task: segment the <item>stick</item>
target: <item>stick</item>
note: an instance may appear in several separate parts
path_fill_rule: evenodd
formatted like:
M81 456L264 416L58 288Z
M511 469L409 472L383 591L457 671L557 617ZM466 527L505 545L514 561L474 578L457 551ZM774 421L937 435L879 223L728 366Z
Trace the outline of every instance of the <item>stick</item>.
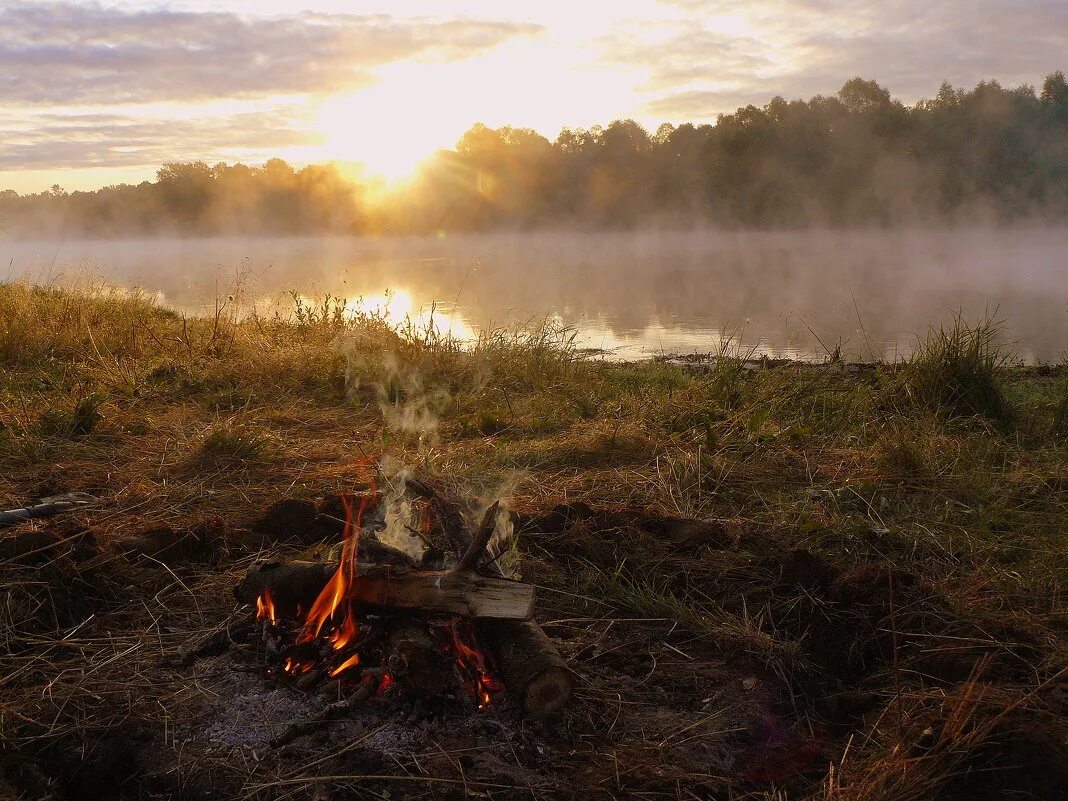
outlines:
M39 503L32 506L6 511L0 511L0 528L17 525L29 519L51 517L69 510L85 507L97 503L98 499L93 496L83 493L69 493L69 494L45 498Z
M458 573L474 571L480 560L485 554L487 546L495 529L497 515L500 503L498 499L485 512L481 524L455 569Z

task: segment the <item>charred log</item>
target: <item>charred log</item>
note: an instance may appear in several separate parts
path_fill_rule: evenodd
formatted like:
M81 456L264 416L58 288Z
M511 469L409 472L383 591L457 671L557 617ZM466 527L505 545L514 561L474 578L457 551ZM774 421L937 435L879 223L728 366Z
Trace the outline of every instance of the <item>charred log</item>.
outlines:
M391 675L405 694L417 697L428 697L443 693L447 685L448 675L446 657L436 645L424 622L412 619L400 618L394 621L394 627L388 639L388 654L386 664Z
M509 693L527 714L538 716L550 715L562 709L569 701L574 688L574 675L552 642L536 622L498 621L483 621L479 625L480 638L490 651L499 675Z

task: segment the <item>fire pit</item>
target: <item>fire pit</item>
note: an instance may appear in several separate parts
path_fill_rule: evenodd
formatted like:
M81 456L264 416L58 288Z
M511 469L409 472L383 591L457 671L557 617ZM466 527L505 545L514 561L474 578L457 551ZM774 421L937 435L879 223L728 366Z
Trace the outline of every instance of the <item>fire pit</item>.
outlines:
M324 721L340 717L371 697L396 694L431 709L448 707L473 712L510 700L523 715L544 716L561 710L571 697L574 680L562 657L534 620L534 587L504 576L490 546L500 520L507 519L496 502L487 509L473 534L456 507L433 494L414 497L409 504L419 525L410 533L427 544L418 555L395 547L379 538L386 527L383 496L373 490L362 494L339 496L335 503L343 512L340 552L336 560L271 562L254 565L235 589L236 598L250 606L262 644L263 668L270 679L310 690L328 684L340 699L326 707L320 720L296 723L275 742L292 741ZM443 535L453 553L431 545L432 533Z

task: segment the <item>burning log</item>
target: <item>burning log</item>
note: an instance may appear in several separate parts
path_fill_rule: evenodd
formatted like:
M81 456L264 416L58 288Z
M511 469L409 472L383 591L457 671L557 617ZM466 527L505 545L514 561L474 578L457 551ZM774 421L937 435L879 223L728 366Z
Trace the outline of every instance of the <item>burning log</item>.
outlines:
M419 610L427 614L475 618L529 620L533 613L534 588L528 584L508 579L481 576L472 572L417 570L387 566L358 564L358 578L348 589L354 603L378 608ZM238 600L252 605L267 591L282 616L292 617L298 608L308 610L336 571L336 565L316 562L269 563L251 569L234 591Z
M482 621L478 627L482 640L489 647L499 674L507 690L527 714L538 716L550 715L562 709L570 699L574 688L574 676L554 645L536 622L502 621Z
M496 621L481 621L478 634L490 649L504 685L510 694L528 715L543 716L552 714L563 708L570 699L574 688L574 675L552 642L535 621L500 620ZM464 552L459 565L472 569L479 563L494 530L500 503L495 503L486 511L479 529ZM499 562L491 561L490 568L501 577Z

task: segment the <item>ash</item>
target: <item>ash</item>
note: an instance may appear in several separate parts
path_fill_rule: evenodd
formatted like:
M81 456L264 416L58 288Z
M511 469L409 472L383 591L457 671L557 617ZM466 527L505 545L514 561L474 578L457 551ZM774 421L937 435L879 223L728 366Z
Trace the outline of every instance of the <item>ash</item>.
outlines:
M205 710L203 729L193 734L194 739L206 740L210 745L230 747L257 747L266 745L293 723L315 718L326 704L318 695L304 693L289 687L269 684L262 676L252 673L234 671L228 658L205 660L197 671L211 688L213 696Z
M196 685L206 689L199 716L201 723L186 735L216 752L250 751L262 754L263 750L272 748L271 742L293 724L318 719L333 699L316 692L304 692L290 686L280 685L261 674L247 669L236 669L232 656L224 655L201 660L196 667ZM368 699L366 705L295 740L281 750L291 756L320 749L325 741L344 742L359 738L362 749L388 757L402 757L433 743L468 738L483 742L494 742L504 749L523 748L516 723L492 710L444 715L429 714L420 705L394 698Z

